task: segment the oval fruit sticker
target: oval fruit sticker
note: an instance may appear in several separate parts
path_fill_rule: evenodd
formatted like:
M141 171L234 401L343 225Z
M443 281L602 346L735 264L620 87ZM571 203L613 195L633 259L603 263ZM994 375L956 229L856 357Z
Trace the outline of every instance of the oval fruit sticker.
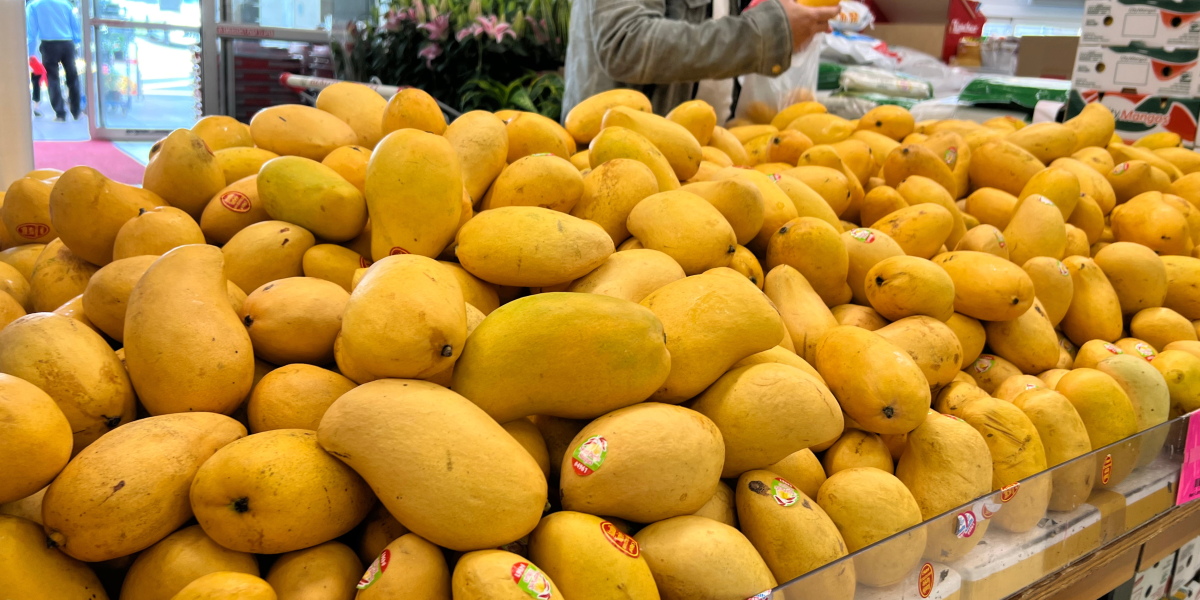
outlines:
M251 202L248 196L238 191L230 191L220 196L220 204L231 211L239 213L247 213L251 208Z
M1007 486L1001 487L1001 499L1002 503L1006 503L1012 500L1016 496L1021 482L1015 482Z
M511 575L519 590L538 600L548 600L553 597L552 588L548 578L533 565L525 562L519 562L514 564L511 570Z
M386 570L390 561L390 551L385 549L380 555L371 565L359 581L356 587L360 590L366 589L375 583Z
M877 237L868 229L864 228L856 228L849 232L850 237L864 243L873 243Z
M16 233L23 238L33 240L49 234L51 228L47 225L42 223L26 223L19 225L16 229Z
M992 368L995 363L995 357L990 355L981 355L975 362L971 368L978 374L983 374Z
M359 264L360 268L369 268L373 263L365 257L360 256L359 260Z
M1139 354L1148 361L1153 361L1156 356L1156 354L1152 347L1143 342L1137 342L1134 347Z
M1116 354L1123 354L1124 352L1118 347L1113 344L1105 342L1102 346L1111 353Z
M387 255L391 256L403 254L411 254L406 249L399 247L392 247Z
M797 502L799 498L799 494L793 485L781 478L775 478L771 484L774 499L780 506L787 507L791 506Z
M927 562L923 564L919 572L918 581L918 590L921 598L928 598L932 592L934 584L934 570L931 564Z
M600 469L607 455L607 440L601 436L594 436L584 441L574 452L572 456L572 469L580 476L587 476Z
M1113 460L1111 454L1107 454L1102 465L1101 476L1101 481L1105 486L1110 481L1113 468Z
M606 539L615 547L623 553L633 558L638 558L640 555L640 547L635 539L621 531L612 523L607 521L601 521L601 530Z
M975 532L977 520L973 512L967 511L956 516L955 531L956 538L966 538L971 536Z

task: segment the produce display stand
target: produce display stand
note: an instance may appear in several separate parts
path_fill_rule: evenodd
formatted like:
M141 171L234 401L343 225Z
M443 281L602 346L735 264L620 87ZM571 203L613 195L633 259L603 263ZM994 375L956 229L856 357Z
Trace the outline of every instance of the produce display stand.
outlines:
M903 582L884 588L856 585L854 600L976 600L1074 598L1094 600L1133 577L1140 556L1147 565L1167 555L1200 533L1200 503L1176 503L1191 496L1179 492L1180 479L1186 460L1193 460L1188 444L1189 416L1183 416L999 490L809 573L759 596L765 600L824 600L830 598L831 584L851 561L896 561L897 538L923 533L928 540L923 557L913 563ZM1094 487L1087 499L1068 511L1040 511L1057 477L1065 477L1083 461L1094 461ZM1121 460L1137 462L1132 471L1121 468ZM1013 520L1036 525L1014 525Z

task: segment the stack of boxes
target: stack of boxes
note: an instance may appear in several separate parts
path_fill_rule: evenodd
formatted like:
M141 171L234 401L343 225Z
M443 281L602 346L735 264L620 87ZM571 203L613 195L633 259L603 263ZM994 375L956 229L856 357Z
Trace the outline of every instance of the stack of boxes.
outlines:
M1068 119L1078 113L1086 103L1099 102L1111 109L1117 120L1116 134L1128 143L1153 133L1169 131L1179 134L1187 147L1194 147L1200 113L1200 28L1200 0L1087 0L1080 44L1074 68L1072 100L1068 107Z

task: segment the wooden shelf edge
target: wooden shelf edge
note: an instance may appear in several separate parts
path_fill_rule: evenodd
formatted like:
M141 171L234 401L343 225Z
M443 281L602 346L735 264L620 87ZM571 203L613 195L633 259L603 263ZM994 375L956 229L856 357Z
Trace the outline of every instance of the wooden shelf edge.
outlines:
M1193 502L1171 509L1107 545L1094 551L1056 572L1048 575L1034 584L1009 597L1009 600L1047 600L1081 582L1084 578L1108 565L1119 558L1192 515L1200 512L1200 502Z

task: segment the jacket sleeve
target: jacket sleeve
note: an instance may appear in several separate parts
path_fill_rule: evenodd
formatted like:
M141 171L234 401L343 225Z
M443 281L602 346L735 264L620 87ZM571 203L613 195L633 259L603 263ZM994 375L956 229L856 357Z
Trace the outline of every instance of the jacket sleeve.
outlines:
M38 29L36 12L33 11L31 5L27 5L26 12L27 43L29 56L34 57L38 56Z
M791 31L780 0L766 2L737 16L732 16L696 24L665 18L665 0L595 0L595 54L607 75L617 81L638 85L683 83L709 79L722 79L750 73L776 75L789 67L792 51Z

